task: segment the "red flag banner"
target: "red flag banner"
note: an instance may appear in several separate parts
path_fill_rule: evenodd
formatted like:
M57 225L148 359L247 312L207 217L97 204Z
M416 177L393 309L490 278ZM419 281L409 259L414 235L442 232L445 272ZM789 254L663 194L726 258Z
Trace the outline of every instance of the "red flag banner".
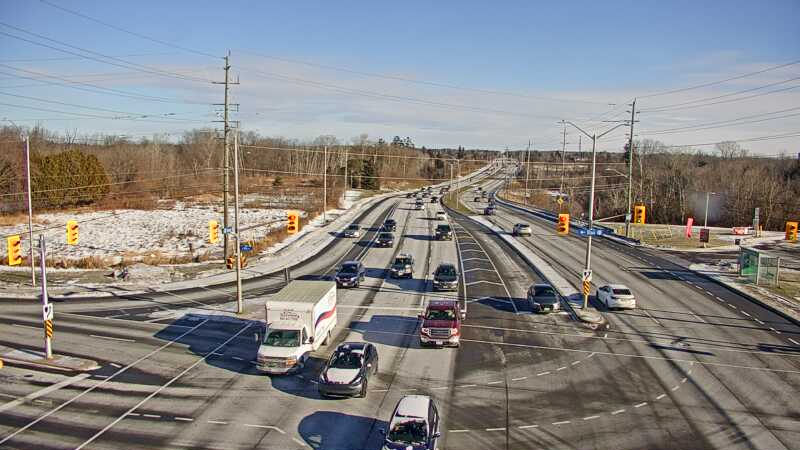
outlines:
M686 229L685 233L687 238L691 238L692 236L692 230L693 218L691 217L690 216L687 220Z

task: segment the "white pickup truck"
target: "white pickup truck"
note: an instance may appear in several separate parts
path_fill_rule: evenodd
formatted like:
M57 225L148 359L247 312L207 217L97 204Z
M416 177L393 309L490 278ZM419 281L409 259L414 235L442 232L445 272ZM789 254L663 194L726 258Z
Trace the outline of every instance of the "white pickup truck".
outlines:
M257 367L262 371L272 374L285 374L301 369L312 352L327 344L337 323L337 300L335 283L328 281L295 280L266 300L266 327L257 356Z

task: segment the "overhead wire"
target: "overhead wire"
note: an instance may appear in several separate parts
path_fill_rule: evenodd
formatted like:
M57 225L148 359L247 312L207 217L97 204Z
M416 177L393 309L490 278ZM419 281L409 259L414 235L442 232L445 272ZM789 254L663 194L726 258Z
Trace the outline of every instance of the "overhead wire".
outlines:
M641 134L653 135L664 134L671 134L679 132L689 132L717 128L730 125L738 125L762 122L797 116L799 113L754 120L748 120L766 116L771 116L788 112L800 110L800 106L776 111L745 116L737 118L694 125L656 130L650 130L640 131Z
M707 101L720 99L779 85L794 81L800 80L800 76L752 88L746 89L731 93L684 102L667 105L655 106L640 111L649 113L656 112L689 109L720 104L740 101L795 89L800 88L800 85L787 87L753 95L718 102L704 103L700 103Z

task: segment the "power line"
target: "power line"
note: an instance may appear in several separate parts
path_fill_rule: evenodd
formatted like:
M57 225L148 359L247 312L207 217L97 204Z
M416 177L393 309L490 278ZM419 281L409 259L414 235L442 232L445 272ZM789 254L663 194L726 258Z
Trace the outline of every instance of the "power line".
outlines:
M155 38L136 32L128 30L82 13L78 11L70 9L64 7L50 2L46 0L40 0L40 2L54 8L58 9L62 11L108 27L118 31L169 47L192 53L217 59L221 59L221 57L202 51L186 47L180 45Z
M648 98L682 92L716 85L731 81L748 77L759 74L768 72L800 63L800 60L796 60L791 62L770 67L760 70L720 80L700 84L681 88L657 92L645 95L640 95L636 97L640 99Z
M795 107L766 113L762 113L733 119L711 122L695 125L680 127L659 130L643 131L641 133L650 135L663 134L670 134L682 131L697 131L715 128L730 125L738 125L754 123L792 117L800 115L800 113L766 118L755 120L747 120L750 119L755 119L760 117L767 116L800 110L800 107Z
M85 118L98 119L121 120L128 120L142 122L169 123L183 122L194 123L211 123L209 121L186 119L175 119L169 120L165 119L161 120L152 120L145 118L124 117L114 116L105 116L92 114L64 111L30 106L5 103L0 102L0 105L46 112L50 112L68 115L72 115Z
M540 100L560 102L571 102L602 105L607 103L578 99L571 99L557 98L502 91L484 89L459 86L451 84L439 82L415 79L363 71L293 59L262 54L251 50L238 49L240 52L264 58L269 59L336 71L344 72L367 77L378 78L443 88L502 96L507 96Z
M644 110L644 112L658 112L672 110L681 110L732 102L741 101L757 97L768 95L779 92L800 88L800 86L792 86L752 95L723 101L701 104L694 104L712 100L719 99L738 95L749 92L783 84L794 81L800 80L800 76L789 79L739 91L727 94L684 102L667 105L656 106L652 108Z
M32 58L14 59L0 60L3 63L14 63L37 62L64 61L84 59L79 57L48 57L44 58ZM140 53L120 55L113 55L117 58L124 58L148 56L156 56L173 55L178 52L153 52L151 53Z
M102 58L81 54L18 36L8 33L0 31L0 35L4 35L16 39L36 45L102 63L124 68L132 69L156 75L196 82L210 83L213 80L204 79L196 77L189 77L173 72L171 72L131 62L80 47L69 44L4 23L0 22L1 25L62 46L72 48L92 55L96 55ZM121 63L116 63L112 61L119 61ZM110 59L111 61L105 60Z

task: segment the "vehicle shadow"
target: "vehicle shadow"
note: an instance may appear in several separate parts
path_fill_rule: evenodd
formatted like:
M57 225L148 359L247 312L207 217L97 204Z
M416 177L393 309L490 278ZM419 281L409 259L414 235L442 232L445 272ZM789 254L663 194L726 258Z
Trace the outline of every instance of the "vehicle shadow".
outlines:
M200 357L205 358L205 364L245 375L261 375L255 366L255 362L263 333L264 325L262 321L243 319L231 316L207 314L186 314L171 322L154 334L155 338L185 346L188 351ZM228 343L220 347L227 339L231 339ZM198 327L193 331L189 332L193 327Z
M350 323L350 329L361 334L364 341L375 344L379 344L401 348L421 348L419 344L418 333L419 319L415 316L377 315L372 315L369 321L354 321Z
M430 235L426 234L406 234L405 236L406 238L411 239L423 241L430 241L434 240L434 237Z
M388 423L382 420L370 417L360 416L331 411L317 411L312 414L303 418L298 425L298 433L309 447L315 450L368 449L380 449L383 440L379 430L387 427Z
M524 302L528 303L526 299L518 298L510 298L503 296L495 296L491 297L484 297L477 300L476 303L493 308L499 311L514 313L518 311L514 307Z

